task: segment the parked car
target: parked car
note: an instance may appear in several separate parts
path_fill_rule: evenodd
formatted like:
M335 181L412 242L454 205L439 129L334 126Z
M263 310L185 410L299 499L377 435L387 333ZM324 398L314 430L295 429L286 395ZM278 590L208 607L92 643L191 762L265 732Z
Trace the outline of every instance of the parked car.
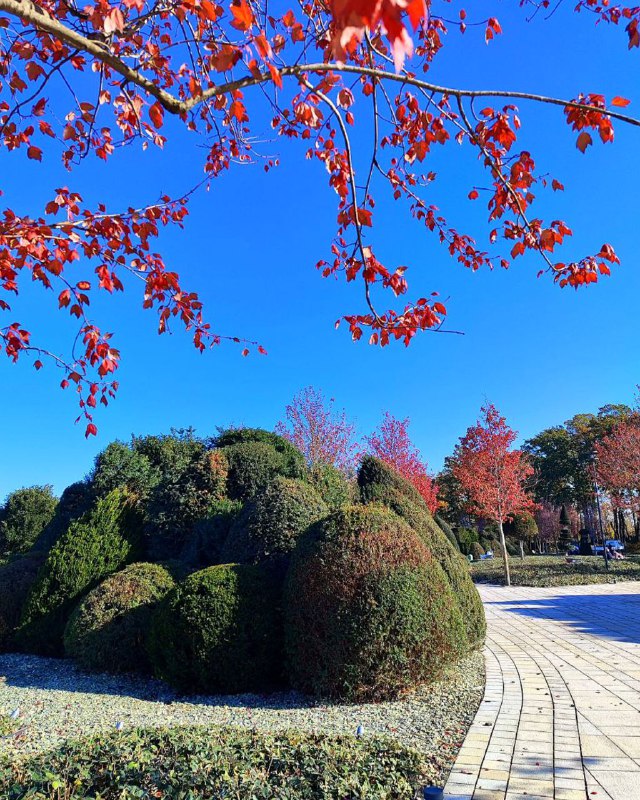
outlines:
M624 552L625 547L622 541L614 539L606 540L606 545L615 551Z

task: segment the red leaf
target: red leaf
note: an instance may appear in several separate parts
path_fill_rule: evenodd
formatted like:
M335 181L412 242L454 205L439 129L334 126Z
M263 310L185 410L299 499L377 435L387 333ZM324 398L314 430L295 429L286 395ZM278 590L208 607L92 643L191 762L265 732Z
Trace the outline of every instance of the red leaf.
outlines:
M156 129L159 129L163 124L163 120L164 112L162 106L157 102L150 107L149 112L149 116Z
M631 100L618 96L613 98L611 103L613 106L620 107L626 107L630 104Z
M593 143L591 135L587 132L583 131L578 137L576 144L577 148L583 153L584 153L587 147Z
M246 0L240 0L240 2L231 6L231 12L233 16L233 19L230 24L234 28L241 31L246 31L250 29L254 21L253 13Z
M28 148L27 152L28 158L39 161L42 161L42 150L37 147L32 145Z
M95 436L96 434L97 436L97 428L94 423L89 423L87 426L85 433L85 438L87 438L91 435Z
M477 190L471 190L473 191L469 192L468 197L470 200L474 200L478 198L479 194Z
M209 0L201 0L200 6L203 13L205 17L211 21L215 21L219 15L215 5Z

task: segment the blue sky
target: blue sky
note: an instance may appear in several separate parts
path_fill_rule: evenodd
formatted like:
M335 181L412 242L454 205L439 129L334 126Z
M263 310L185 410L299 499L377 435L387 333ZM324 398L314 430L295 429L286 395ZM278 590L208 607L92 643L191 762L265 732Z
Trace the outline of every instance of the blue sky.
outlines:
M414 298L437 289L448 301L450 327L464 331L464 336L422 334L411 344L378 349L351 342L346 329L333 329L337 317L364 309L360 286L322 278L313 265L327 253L335 225L335 201L322 166L307 161L288 142L266 141L262 151L281 154L282 166L266 175L260 166L237 167L194 199L185 230L163 235L161 251L189 287L199 291L215 330L259 340L270 354L244 358L230 345L198 355L183 332L157 337L155 316L142 310L138 286L129 284L126 295L101 300L92 306L94 318L114 334L123 356L117 401L98 414L99 438L84 440L84 425L74 426L75 397L58 389L59 375L51 366L37 374L30 365L0 361L0 412L4 420L0 466L0 498L18 486L51 483L59 491L89 471L95 454L113 439L191 425L204 435L229 422L273 428L295 391L313 383L349 412L364 435L376 426L385 410L412 420L412 438L432 467L437 469L488 397L525 438L580 411L591 411L608 402L631 402L639 375L638 364L640 276L638 250L638 130L617 124L614 145L597 144L581 156L559 110L521 105L522 145L530 148L541 168L565 183L565 193L539 192L537 215L566 220L575 232L565 259L596 251L605 240L613 244L622 261L611 278L579 292L554 286L548 276L536 279L539 263L532 255L521 259L508 271L470 273L451 260L398 205L384 200L377 205L372 243L383 264L409 264L410 293ZM529 25L515 2L491 3L506 32L487 48L480 30L468 32L462 44L455 34L430 73L434 81L456 86L515 89L570 97L586 90L633 98L629 111L640 115L640 53L627 51L623 30L593 25L593 18L563 8L547 22L540 17ZM131 148L104 164L89 160L70 176L51 158L41 166L0 149L0 180L7 205L35 214L55 186L65 184L80 191L89 203L102 199L113 209L154 200L163 192L178 194L199 179L203 152L181 134L160 153ZM465 201L471 185L484 183L479 165L450 144L430 165L439 175L433 199L450 219L486 244L485 204ZM61 352L74 330L63 314L53 312L52 299L27 285L12 315ZM467 2L470 20L488 5ZM365 136L355 139L357 149L366 147Z

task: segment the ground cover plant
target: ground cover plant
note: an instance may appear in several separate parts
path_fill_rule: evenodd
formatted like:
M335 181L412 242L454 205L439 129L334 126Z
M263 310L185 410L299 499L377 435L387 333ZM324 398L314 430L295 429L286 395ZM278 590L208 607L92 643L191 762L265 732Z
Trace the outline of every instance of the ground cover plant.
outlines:
M524 561L514 557L511 562L511 583L515 586L531 586L538 587L609 583L640 580L640 557L629 557L623 561L610 561L608 571L601 556L580 556L572 557L572 563L567 563L566 556L537 555L525 556ZM476 562L471 565L471 573L473 580L479 583L504 583L504 570L499 558Z
M243 730L196 728L141 729L119 734L115 732L65 744L55 751L0 766L0 796L5 800L121 800L125 798L178 800L232 797L241 800L267 799L290 800L337 800L365 798L369 800L411 800L421 781L423 765L419 754L387 739L325 736L293 733L266 734Z

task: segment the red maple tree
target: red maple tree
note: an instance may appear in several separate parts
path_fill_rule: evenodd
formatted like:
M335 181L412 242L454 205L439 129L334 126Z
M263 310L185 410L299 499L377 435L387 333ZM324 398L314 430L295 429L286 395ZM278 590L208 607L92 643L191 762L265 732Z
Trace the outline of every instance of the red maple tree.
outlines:
M498 525L504 560L506 585L510 585L509 565L503 524L514 515L534 508L534 503L525 490L525 481L534 472L523 452L511 449L517 435L508 425L505 419L491 403L482 407L480 418L474 426L469 427L457 446L452 460L454 476L461 484L470 500L470 511L485 519L493 521Z
M438 506L437 489L435 481L428 471L428 464L422 460L420 454L411 441L408 432L410 422L409 417L401 420L386 412L382 422L378 428L371 436L365 437L368 452L385 462L394 469L403 477L412 483L420 494L432 513L436 511Z
M286 408L286 421L277 423L275 430L294 444L304 455L309 465L330 464L350 475L353 471L357 457L358 446L355 440L355 425L348 418L345 412L335 410L333 397L327 402L322 392L310 385L297 394Z
M529 250L539 255L543 269L561 286L580 286L597 281L619 259L608 242L596 254L561 257L557 251L572 234L566 222L533 216L530 209L541 189L563 190L561 182L538 172L532 154L516 147L520 120L515 102L556 106L577 135L577 146L583 153L597 135L604 144L612 142L614 121L640 126L640 121L624 112L629 100L586 92L570 99L510 90L461 89L428 81L430 65L449 41L459 47L464 30L483 30L487 43L503 32L497 17L469 20L463 8L452 22L450 4L444 0L311 0L292 9L256 0L171 0L86 0L0 0L0 147L39 162L58 156L70 171L90 156L108 161L126 145L162 148L168 136L185 129L185 141L203 153L203 187L237 163L258 162L270 171L279 161L259 154L256 143L274 135L306 143L306 157L319 164L337 196L337 231L328 256L316 264L324 276L339 275L362 284L365 308L342 316L355 340L368 330L371 344L409 343L418 331L441 329L447 310L435 292L419 292L409 301L406 265L384 265L376 256L372 237L377 194L389 190L460 265L471 270L509 264ZM118 388L113 376L121 356L111 332L103 331L88 311L93 291L121 292L129 278L141 280L144 308L157 308L161 333L176 319L190 330L199 350L227 339L240 343L244 354L255 344L217 334L204 319L198 294L182 287L178 276L152 248L162 226L184 224L191 190L179 198L164 197L142 208L111 209L87 205L72 187L53 188L45 207L27 215L5 207L0 214L0 348L13 362L30 353L38 370L48 357L63 370L62 387L75 386L88 435L97 432L91 416L98 402L106 404ZM487 197L489 232L487 248L443 217L432 198L436 175L427 165L430 153L455 142L476 152L484 179L470 181L469 200ZM79 320L79 332L67 356L32 338L27 326L13 317L8 299L31 279L50 291L55 304ZM640 8L595 0L577 0L576 11L588 11L595 19L625 28L630 49L640 46ZM351 132L358 125L374 132L370 153L353 154ZM256 111L265 97L272 111L269 131L260 130ZM549 0L520 0L527 9L547 8ZM399 298L386 311L383 297Z
M638 513L640 509L640 415L636 414L617 424L611 432L595 445L597 474L599 482L609 493L614 507L631 509Z

